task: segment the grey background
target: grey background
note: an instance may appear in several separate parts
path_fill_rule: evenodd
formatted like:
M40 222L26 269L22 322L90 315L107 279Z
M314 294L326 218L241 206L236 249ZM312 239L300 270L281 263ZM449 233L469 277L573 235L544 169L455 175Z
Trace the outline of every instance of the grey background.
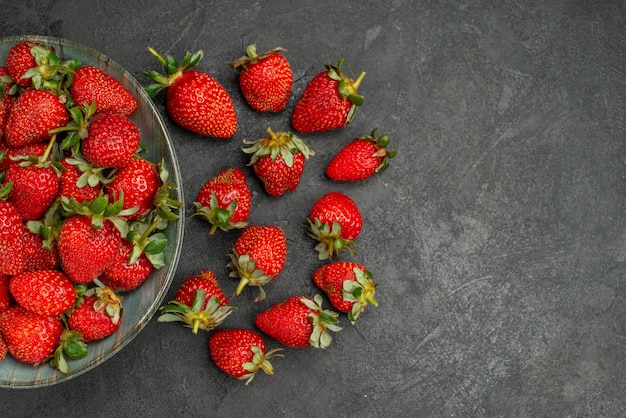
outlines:
M195 335L179 326L151 321L129 346L93 371L52 387L33 390L0 390L2 416L271 416L303 417L506 416L626 416L626 344L625 243L625 131L626 3L619 1L417 1L389 0L292 2L288 1L44 1L1 2L0 35L38 34L68 38L105 53L145 84L144 70L160 68L146 46L181 57L187 51L205 50L200 67L222 82L234 99L240 123L236 137L226 141L198 137L179 128L166 118L181 162L186 204L189 209L203 182L228 166L246 167L246 156L239 151L243 138L260 138L267 127L289 129L290 111L308 81L328 63L345 57L344 70L350 75L368 72L360 88L366 100L351 126L338 131L304 136L317 153L309 162L298 190L275 200L266 196L250 169L246 168L254 195L250 222L280 224L288 235L288 261L284 272L268 289L268 301L255 306L253 288L237 298L238 309L223 326L251 327L256 312L293 294L313 294L312 273L319 265L303 224L310 207L323 193L336 189L352 196L365 215L355 260L368 266L379 283L379 308L368 308L354 328L347 323L327 351L286 349L285 358L275 360L275 377L259 375L248 387L220 372L209 362L206 334ZM236 74L225 63L240 56L252 41L262 49L284 46L294 71L294 88L288 111L275 115L255 114L239 96ZM376 127L390 134L398 155L387 172L360 184L334 184L324 177L325 165L339 147ZM237 233L208 235L207 223L187 218L183 253L168 298L183 279L206 268L214 271L229 295L237 282L227 277L226 256Z

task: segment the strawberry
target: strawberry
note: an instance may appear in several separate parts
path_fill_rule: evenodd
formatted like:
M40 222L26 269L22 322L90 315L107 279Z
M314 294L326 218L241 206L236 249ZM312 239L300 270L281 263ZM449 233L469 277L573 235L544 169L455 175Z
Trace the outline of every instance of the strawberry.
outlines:
M6 57L6 65L7 71L10 76L16 83L19 87L30 87L32 84L32 80L30 77L24 78L24 74L29 70L38 66L38 64L35 56L31 51L33 47L49 49L40 43L35 41L23 41L11 47Z
M302 296L294 296L273 305L268 309L257 314L255 318L255 325L263 332L284 345L295 348L311 347L323 349L329 348L332 338L328 331L338 331L342 329L337 325L338 313L322 309L322 298L319 294L313 298Z
M10 280L11 276L4 274L0 274L0 312L1 312L9 308L12 304L12 299L10 294L9 285Z
M323 260L330 259L333 255L341 250L345 250L353 254L355 245L354 239L359 235L362 227L362 216L355 202L348 196L340 192L330 192L318 199L312 207L310 211L308 220L309 226L309 236L320 242L315 248L318 253L318 259Z
M361 73L357 79L353 80L344 75L341 70L344 59L340 59L337 66L326 64L326 70L316 75L308 84L294 107L291 119L292 127L297 131L303 133L319 132L340 128L350 123L358 106L362 105L364 98L357 93L359 86L365 75L365 71Z
M112 113L98 113L89 121L87 129L87 136L81 140L81 151L86 161L96 166L103 167L123 168L130 164L133 156L139 148L141 140L139 130L134 122L128 118L124 116Z
M2 138L7 119L13 104L16 99L15 95L10 94L11 89L14 83L9 75L6 67L2 66L0 69L0 138Z
M275 133L268 127L267 136L256 141L250 142L244 141L249 147L243 149L243 153L252 154L248 165L252 165L254 172L262 182L265 190L272 197L282 196L285 192L294 190L299 185L304 168L305 160L316 153L301 139L289 132L281 132Z
M127 166L117 171L114 178L106 187L111 203L116 198L123 196L123 209L138 208L135 212L127 216L127 220L131 221L140 219L147 215L155 206L154 200L161 183L155 164L139 157L133 157Z
M120 233L111 220L104 219L101 225L93 226L91 217L87 215L75 214L64 220L60 228L57 240L60 260L66 274L74 283L85 284L96 278L111 264L118 252L121 241Z
M257 332L246 329L225 329L216 331L209 337L209 352L213 361L218 368L230 376L241 380L245 380L246 385L250 383L258 371L262 370L269 375L273 375L273 367L269 360L270 358L278 356L283 357L279 353L282 349L278 348L266 352L266 345L262 338Z
M3 228L0 228L0 274L15 275L22 273L25 269L24 240L24 227L21 216L13 204L0 198L0 224ZM6 187L1 190L6 190Z
M378 307L378 303L374 298L377 286L373 281L372 273L362 265L357 263L345 261L340 261L321 266L315 271L313 278L315 285L327 294L332 305L341 312L348 313L348 318L353 325L360 314L369 303Z
M365 135L358 138L349 143L340 150L330 161L326 169L326 175L333 180L338 181L346 181L353 182L365 180L376 173L384 171L389 166L389 159L396 155L396 150L386 150L389 143L389 136L385 134L376 139L376 129L369 135Z
M72 307L77 297L75 290L72 283L65 274L57 270L40 270L31 272L25 272L12 277L10 283L10 291L12 296L19 305L32 312L42 315L59 315Z
M12 107L5 125L4 134L5 142L10 146L16 147L39 142L46 142L50 140L52 136L48 131L65 126L69 121L69 115L64 105L56 95L46 90L34 89L28 89L19 95Z
M229 255L230 261L227 266L232 270L228 277L239 278L239 283L234 295L239 295L245 286L249 285L258 287L260 292L255 301L263 300L265 296L264 286L275 279L285 266L287 251L287 243L285 233L280 227L272 225L251 225L245 229L235 242Z
M0 361L1 361L5 358L7 353L8 353L8 348L1 333L0 334Z
M52 240L48 247L44 238L40 233L34 232L28 228L24 228L23 253L24 253L25 265L24 272L33 272L39 270L58 270L60 267L60 261L58 253L58 249L56 241Z
M242 95L248 104L255 110L261 112L278 112L285 109L291 94L293 74L288 61L281 53L287 52L282 48L275 48L260 54L256 53L256 44L247 47L246 55L228 64L234 69L241 67L239 78L239 84Z
M12 164L6 172L5 182L14 184L8 196L8 200L12 202L18 210L23 220L27 221L40 219L59 195L59 191L60 175L55 164L47 159L54 143L54 139L52 139L47 149L41 157L30 157L17 164Z
M161 308L162 314L158 319L159 322L181 322L192 330L195 335L199 329L209 331L221 324L232 311L233 307L228 304L228 300L219 287L217 279L211 271L205 270L198 275L186 278L179 287L173 300Z
M68 314L68 324L70 329L81 334L84 342L100 340L112 334L120 327L123 315L122 299L109 287L97 286L90 289L83 295L75 308Z
M60 179L59 192L60 196L73 199L80 203L94 200L99 196L102 189L101 185L107 181L102 174L102 168L95 168L85 161L76 157L65 157L59 162L64 169L61 174Z
M109 111L124 116L129 116L135 113L137 109L137 101L134 97L118 80L104 72L102 69L88 65L83 65L74 72L72 83L69 88L69 92L74 103L79 104L95 102L98 112L105 112Z
M180 66L175 58L168 56L164 59L154 49L149 47L148 49L163 65L167 76L152 71L143 73L157 83L146 86L146 91L150 96L154 96L166 88L166 107L168 114L176 124L188 130L201 135L219 138L231 138L237 130L237 117L233 101L228 93L220 83L210 75L204 72L192 69L201 59L203 54L201 50L194 54L187 53Z
M133 252L135 248L133 243L127 239L122 238L118 253L110 265L105 269L100 278L101 282L115 291L122 292L126 292L137 288L145 281L153 270L153 266L146 254L142 252L135 259Z
M18 305L15 305L0 313L0 331L7 346L8 351L17 361L35 366L44 362L52 355L59 344L64 328L60 315L42 315L31 312Z
M40 157L44 155L48 147L48 144L42 142L15 147L9 146L4 142L0 142L0 151L4 151L7 153L0 163L0 171L7 171L10 166L14 164L18 164L23 161L24 161L25 157L31 156Z
M213 235L217 228L226 231L231 229L242 228L248 225L246 221L250 213L251 195L244 172L238 168L231 168L221 171L214 177L208 180L201 188L194 203L195 210L192 216L198 216L212 224L209 234Z

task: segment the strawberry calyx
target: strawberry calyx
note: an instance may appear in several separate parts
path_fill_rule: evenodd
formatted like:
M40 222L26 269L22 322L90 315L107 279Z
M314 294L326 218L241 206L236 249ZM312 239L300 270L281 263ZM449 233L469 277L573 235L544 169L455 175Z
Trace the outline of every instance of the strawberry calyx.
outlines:
M250 141L244 140L244 144L251 145L248 147L242 147L242 151L247 154L251 154L251 158L248 165L252 165L262 158L268 156L274 161L280 155L287 166L292 168L294 159L294 155L300 152L306 159L315 154L314 150L302 139L298 137L291 132L280 132L274 133L268 126L267 131L267 136L255 141Z
M159 269L165 266L165 260L164 251L167 244L167 240L165 234L161 232L156 232L164 220L157 216L152 216L143 221L137 221L130 224L127 240L133 244L133 249L129 256L128 264L133 264L138 261L139 257L144 253L154 268Z
M253 354L252 360L243 364L242 367L247 373L237 379L244 380L246 385L247 385L251 382L258 371L263 370L266 374L270 375L274 374L273 366L269 360L273 357L283 357L282 348L275 348L264 353L260 347L256 345L249 346Z
M388 134L382 134L377 139L376 134L378 128L375 128L370 134L361 136L357 139L363 140L367 140L372 142L376 145L377 151L372 154L372 157L380 159L380 162L375 171L377 172L381 172L387 169L389 165L389 159L393 158L397 154L397 150L393 149L387 149L390 141L390 138Z
M175 183L169 180L169 172L166 166L164 158L162 159L158 166L158 173L161 181L161 185L157 191L154 198L154 208L151 215L152 216L161 218L161 222L158 226L158 229L163 230L166 228L169 221L173 221L179 219L179 214L174 211L176 211L184 206L184 203L173 198L171 195L177 191L177 187Z
M356 267L353 269L355 276L355 280L344 280L341 295L344 300L350 302L354 302L353 306L348 314L348 318L353 326L360 314L369 303L376 307L378 306L378 301L374 298L377 286L379 285L373 282L373 275L369 270Z
M246 69L248 65L253 64L263 59L268 57L273 54L286 52L287 50L281 47L274 48L270 50L266 51L262 53L257 53L256 44L250 44L246 49L246 55L243 56L232 62L227 63L234 69L241 67L244 69Z
M342 99L348 99L352 104L346 119L346 124L350 122L353 118L357 108L363 104L364 100L363 96L358 94L358 89L366 74L364 71L360 73L357 79L353 80L346 76L341 69L344 60L343 58L338 61L336 67L329 63L326 64L327 72L328 77L338 82L338 90L339 94Z
M59 345L55 350L49 364L52 368L65 374L69 374L70 368L67 359L80 359L85 357L88 353L88 349L86 344L83 340L82 333L68 329L66 325L66 328L61 335Z
M240 255L234 250L228 255L230 259L228 266L232 271L229 273L229 277L239 278L240 280L236 289L233 297L240 295L243 290L246 286L255 286L259 288L259 294L254 301L257 302L264 300L266 297L266 293L263 286L267 284L276 278L276 276L269 276L261 269L256 268L256 260L250 258L249 254L244 254Z
M151 97L155 96L160 92L170 86L187 70L197 65L203 56L203 51L200 50L193 54L187 52L183 59L182 63L179 64L178 60L169 54L164 59L153 47L148 47L148 50L163 66L166 75L164 75L155 71L150 71L144 72L144 75L156 82L145 87L146 93Z
M309 318L314 327L309 340L312 347L321 349L325 349L329 347L332 341L332 335L327 331L339 332L342 328L337 325L339 314L331 310L326 310L322 308L323 297L317 293L313 298L303 297L299 299L305 306L314 311L314 312L309 313Z
M67 133L61 143L61 149L71 149L74 155L79 155L79 149L80 141L88 136L88 128L90 122L97 111L96 101L92 101L91 103L84 103L78 106L72 106L67 109L70 115L70 122L65 126L48 131L52 134Z
M213 235L218 228L224 231L243 228L249 224L246 221L232 222L231 219L235 212L237 207L237 199L235 199L225 208L221 208L215 192L212 191L209 206L204 206L198 202L194 202L195 211L191 216L200 216L212 225L208 235Z
M91 217L91 226L96 229L102 229L105 220L111 221L119 231L123 238L127 237L129 230L129 226L125 217L137 211L137 207L126 209L123 210L123 192L111 204L107 196L101 195L94 200L80 203L72 197L69 198L65 196L61 196L61 206L64 218L77 214Z
M52 47L34 43L30 50L31 55L35 58L36 66L26 71L21 78L30 78L32 81L32 86L38 89L42 89L54 92L58 95L62 93L65 87L71 84L73 72L82 64L79 60L75 59L64 61L60 59ZM11 87L10 94L16 94L19 85L15 84Z
M319 242L314 249L318 252L318 260L325 260L332 259L333 255L338 253L343 250L348 252L353 255L357 254L355 250L356 243L352 240L345 239L341 235L341 225L337 222L333 222L331 226L327 223L323 223L317 218L307 218L309 225L309 231L308 235Z
M198 289L194 294L192 307L176 300L172 300L165 306L161 308L162 315L158 317L158 322L181 322L186 326L192 329L193 334L197 334L198 330L203 330L210 331L219 325L231 314L234 307L231 305L221 305L218 297L214 294L207 302L206 295L203 289ZM203 308L206 302L206 306Z

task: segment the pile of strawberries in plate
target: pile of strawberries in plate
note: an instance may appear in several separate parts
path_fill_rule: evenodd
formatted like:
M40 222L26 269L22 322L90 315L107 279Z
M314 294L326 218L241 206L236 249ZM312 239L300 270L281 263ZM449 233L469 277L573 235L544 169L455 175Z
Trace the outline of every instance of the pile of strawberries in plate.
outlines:
M13 45L6 57L6 65L0 68L0 241L0 361L8 354L24 364L37 365L45 362L65 373L69 371L68 360L87 356L87 343L107 337L118 329L124 317L120 293L134 290L146 280L152 271L165 266L164 251L167 244L164 230L171 221L178 218L177 210L182 204L171 197L177 186L168 180L168 172L163 162L155 163L144 158L139 129L130 117L138 110L137 100L120 82L97 67L82 64L77 60L61 60L52 47L40 42L26 41Z
M358 88L365 75L363 71L354 81L342 72L343 59L336 66L327 64L325 69L310 80L294 107L291 116L292 132L275 131L268 127L266 137L253 141L244 141L242 151L250 156L249 164L270 197L278 197L297 188L307 160L315 152L298 134L320 132L342 128L350 122L364 98L358 94ZM251 206L251 193L244 171L236 166L218 172L204 184L194 202L194 215L211 224L209 235L221 230L243 229L228 254L230 275L239 281L233 299L250 285L259 289L257 301L265 299L265 286L277 278L285 265L287 253L287 239L283 230L275 225L252 225L247 222ZM249 382L259 370L273 374L270 358L282 355L282 347L268 350L260 333L252 329L219 327L231 313L233 306L220 288L218 280L211 270L205 270L183 281L171 302L161 309L160 322L181 322L196 333L200 330L210 331L209 353L216 366L230 376ZM341 253L354 254L363 219L356 203L346 194L335 191L320 197L311 208L307 218L310 238L315 241L318 259L329 261L315 271L312 280L339 312L346 314L353 325L368 304L377 306L375 295L377 286L370 271L358 262L332 260ZM192 68L202 59L202 51L186 55L181 63L171 56L162 57L152 48L147 48L164 66L164 74L149 70L144 74L155 82L145 89L152 97L165 90L165 105L170 118L179 125L197 134L218 138L231 138L237 130L237 116L231 96L218 81L208 74ZM285 346L295 348L311 347L325 349L332 343L331 331L339 331L339 313L322 307L324 297L317 295L295 295L257 314L254 323L258 330ZM244 56L229 64L239 70L239 85L241 94L250 107L259 112L285 112L292 90L292 71L281 47L257 54L256 45L250 45ZM385 169L396 151L388 148L389 134L377 136L376 129L348 143L328 163L325 174L333 181L359 182Z

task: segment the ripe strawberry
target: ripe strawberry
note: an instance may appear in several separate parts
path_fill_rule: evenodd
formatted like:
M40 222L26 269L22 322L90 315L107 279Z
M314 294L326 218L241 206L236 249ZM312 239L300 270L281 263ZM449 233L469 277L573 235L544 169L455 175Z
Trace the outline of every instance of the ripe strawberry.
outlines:
M133 253L135 249L134 244L127 239L123 238L117 254L111 264L105 269L100 278L102 283L115 291L122 292L126 292L137 288L145 281L153 270L153 265L143 251L136 259Z
M162 314L158 319L159 322L182 322L196 334L199 329L209 331L221 324L232 311L233 307L228 304L228 300L219 287L217 279L211 271L205 269L198 276L187 277L179 287L173 300L161 308Z
M362 265L357 263L344 261L339 261L333 263L321 266L315 271L313 278L314 284L327 294L332 305L341 312L348 313L348 318L353 325L360 314L369 303L378 307L378 303L374 298L377 286L373 281L372 273Z
M87 131L87 137L83 138L81 142L81 151L86 161L96 166L103 167L123 168L127 166L138 149L141 141L139 130L134 122L128 118L124 116L112 113L102 113L95 115L88 124Z
M273 197L282 196L285 192L294 190L299 184L304 168L305 160L316 153L302 140L290 132L281 132L275 133L268 127L267 136L256 141L243 143L252 145L242 150L248 154L252 154L249 162L258 178L262 181L264 188L268 194Z
M229 276L241 279L234 295L239 295L245 286L258 286L260 294L255 301L263 300L265 296L264 286L275 279L285 266L287 251L287 243L285 233L280 227L272 225L263 226L259 225L251 225L245 229L235 242L229 255L230 260L228 267L232 270Z
M72 283L65 274L57 270L40 270L32 272L25 272L12 277L10 283L10 291L12 296L19 305L32 312L42 315L59 315L72 307L77 297L75 290Z
M184 128L198 134L218 138L230 138L235 134L237 127L237 119L233 101L228 93L218 81L205 72L189 69L196 65L202 57L202 50L193 55L187 53L180 67L176 58L169 56L165 59L158 54L152 47L147 49L163 64L166 76L153 71L143 73L157 83L146 86L146 91L150 96L154 96L166 88L166 108L169 115L175 123Z
M4 274L0 274L0 312L1 312L9 308L12 304L12 299L10 294L9 285L10 280L11 276Z
M44 155L49 144L43 143L39 143L29 144L22 146L15 147L9 146L4 142L0 142L0 152L5 151L6 153L5 157L0 162L0 171L7 171L10 166L24 161L25 157L31 156L40 157Z
M227 231L231 229L242 228L248 225L246 221L250 213L251 192L247 184L246 176L242 170L238 168L230 168L219 172L216 176L209 180L203 185L198 194L194 203L195 210L193 216L200 216L212 225L209 235L213 235L217 228Z
M364 98L357 93L359 86L365 75L365 71L361 73L357 79L353 80L344 75L341 70L344 59L340 59L336 67L326 63L327 70L316 75L305 88L293 111L291 121L293 127L297 132L305 133L326 131L343 127L351 122L358 106L362 105Z
M241 380L245 380L246 385L250 383L259 370L263 370L266 374L273 375L273 367L269 360L272 357L283 356L277 352L283 350L280 348L274 349L266 352L266 347L265 343L260 335L254 331L245 329L227 329L215 331L209 338L209 352L212 359L218 368L230 376Z
M44 362L51 356L59 344L61 335L64 329L64 325L59 315L42 315L31 312L18 305L15 305L0 313L0 331L7 346L8 351L17 361L35 366Z
M5 179L5 183L13 183L12 188L8 195L8 200L14 204L21 216L23 220L27 221L40 219L59 195L60 174L52 162L48 160L48 151L46 151L42 157L25 160L18 164L12 164L6 173Z
M46 142L50 140L52 136L48 131L65 126L69 121L69 115L64 105L60 102L59 97L49 91L37 89L28 89L19 95L12 107L5 125L4 134L5 142L10 146L16 147L39 142Z
M326 169L326 175L333 180L340 181L348 181L353 182L365 180L376 173L384 171L389 166L389 159L396 155L396 150L386 150L389 143L389 136L385 134L376 139L376 128L371 134L362 136L354 140L342 148L330 161Z
M111 203L116 198L123 196L123 210L137 207L135 212L127 216L128 221L138 220L146 216L155 206L154 200L161 183L155 164L137 156L132 158L126 166L118 171L113 179L106 187Z
M246 55L228 64L233 68L242 67L239 76L239 84L242 95L248 104L255 110L262 112L278 112L285 109L291 94L293 74L288 61L281 53L286 52L284 48L276 48L260 54L256 53L256 44L251 44L246 51Z
M24 240L24 228L20 214L13 204L0 198L0 225L3 225L0 229L0 274L15 275L22 273L25 269ZM2 190L6 190L5 186Z
M85 284L98 277L111 263L117 254L121 241L120 233L111 220L105 219L99 227L93 227L91 216L77 214L66 218L60 228L57 240L60 260L66 274L74 283Z
M85 161L74 157L65 157L60 162L64 169L61 174L60 178L59 195L69 199L72 198L80 203L94 200L98 197L102 189L101 185L106 181L102 174L102 168L95 168Z
M81 300L68 316L68 325L71 330L79 332L82 336L84 342L100 340L112 334L118 329L121 324L123 313L122 300L113 290L107 287L97 286L87 291L87 293L81 297Z
M77 69L74 73L73 80L69 90L70 95L75 104L79 104L95 102L96 106L98 112L104 112L111 111L123 116L129 116L135 113L137 109L137 101L129 91L116 79L106 73L101 69L93 66L85 65Z
M30 87L32 84L32 78L28 77L24 78L24 74L29 70L38 66L38 63L35 56L31 51L33 47L44 48L48 49L40 43L35 41L24 41L12 46L6 56L6 64L7 72L19 87Z
M39 270L58 270L60 267L60 261L58 253L58 249L56 241L52 240L50 243L48 249L45 239L41 234L34 232L27 228L24 228L23 252L24 254L25 263L24 272L33 272Z
M333 338L328 332L342 330L337 324L338 313L322 309L322 298L319 294L313 298L302 296L293 296L282 302L274 304L268 309L256 315L255 324L260 330L284 345L295 348L313 347L323 349L328 348Z
M341 250L345 250L353 254L355 245L354 239L359 235L362 227L362 216L355 202L348 196L339 192L330 192L318 199L312 207L308 218L309 226L309 236L320 242L315 248L318 253L318 259L323 260L330 259L333 255Z

